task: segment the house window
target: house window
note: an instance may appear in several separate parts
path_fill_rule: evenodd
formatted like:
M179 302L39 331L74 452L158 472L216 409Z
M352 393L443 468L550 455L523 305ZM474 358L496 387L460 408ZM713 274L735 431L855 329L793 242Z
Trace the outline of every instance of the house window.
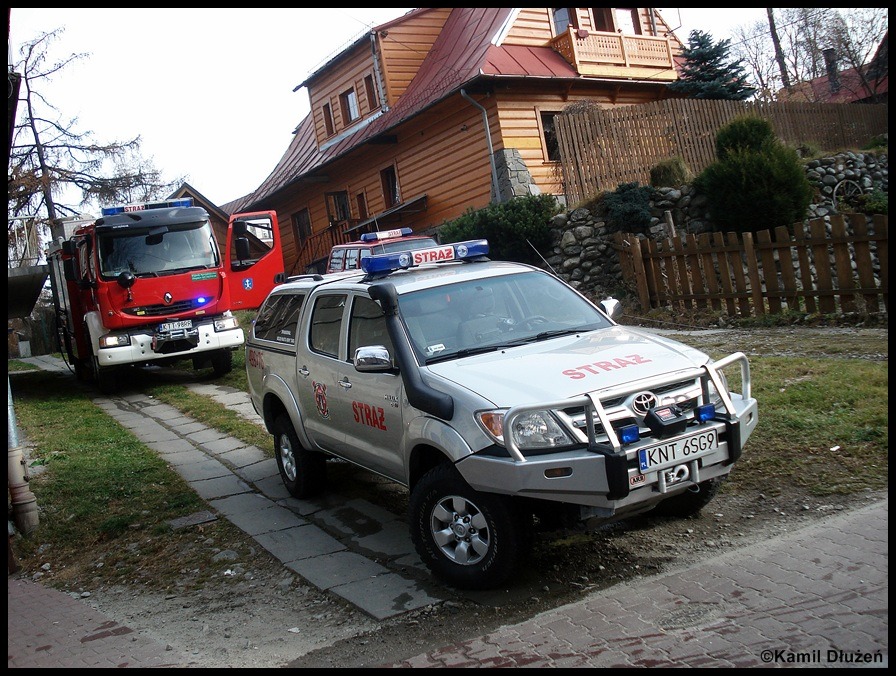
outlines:
M367 207L366 196L364 192L356 193L356 198L355 198L358 216L359 220L365 220L368 216L368 211Z
M348 221L350 217L350 208L348 194L345 190L337 192L329 192L325 194L329 221L331 226L337 223Z
M299 247L312 235L310 215L309 209L305 208L292 215L292 220L297 247Z
M371 75L367 75L364 79L365 89L367 98L368 108L372 111L379 107L379 105L373 77Z
M385 206L388 209L400 203L401 199L396 172L394 166L390 166L380 172L381 182Z
M553 112L541 112L540 115L544 145L545 152L548 161L559 162L561 159L558 140L556 133L554 117L559 113Z
M334 135L335 131L334 122L331 108L329 103L325 103L323 106L323 114L327 137Z
M343 118L346 126L360 117L357 95L354 89L350 89L340 94L340 100Z
M551 8L552 17L552 21L555 35L560 35L567 32L569 26L578 27L578 23L576 19L576 10L573 8Z
M637 8L620 8L615 9L616 23L618 31L626 35L640 35L641 31L640 22Z
M593 22L594 30L600 32L616 32L613 16L613 10L609 8L592 8Z

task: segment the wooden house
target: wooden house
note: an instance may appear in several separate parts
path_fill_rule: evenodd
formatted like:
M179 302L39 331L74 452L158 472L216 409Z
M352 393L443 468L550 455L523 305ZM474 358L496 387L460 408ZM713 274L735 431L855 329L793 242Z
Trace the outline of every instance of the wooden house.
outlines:
M571 103L585 101L603 107L632 105L671 97L666 85L678 78L676 63L682 45L657 10L648 8L419 8L370 30L296 86L307 89L311 111L295 130L294 139L271 174L253 193L221 207L227 213L273 209L279 214L287 273L294 274L321 268L332 245L357 238L363 232L404 227L427 233L466 212L522 195L548 193L564 198L552 118Z

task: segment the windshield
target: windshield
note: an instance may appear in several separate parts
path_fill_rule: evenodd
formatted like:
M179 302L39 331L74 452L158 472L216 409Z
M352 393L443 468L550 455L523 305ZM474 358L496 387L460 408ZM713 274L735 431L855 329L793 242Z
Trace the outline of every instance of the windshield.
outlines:
M473 280L400 295L399 306L412 342L421 357L428 363L525 344L558 336L609 327L613 324L590 303L565 284L549 274L534 271L525 273Z
M107 232L98 235L98 245L101 273L104 278L113 278L122 272L129 271L138 276L168 274L187 270L212 268L218 265L218 251L209 221L205 220L181 225L175 228L167 226L154 230L127 230Z

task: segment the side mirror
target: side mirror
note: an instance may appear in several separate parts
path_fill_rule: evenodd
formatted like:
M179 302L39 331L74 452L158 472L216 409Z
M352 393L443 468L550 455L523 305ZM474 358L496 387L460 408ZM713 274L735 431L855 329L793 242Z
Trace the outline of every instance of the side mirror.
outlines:
M387 372L393 369L392 359L387 348L381 345L374 345L372 346L363 346L356 349L353 361L355 369L360 372Z
M120 273L117 277L117 283L122 287L126 289L130 289L134 284L136 280L136 277L131 271L127 270Z
M235 236L240 237L245 236L248 231L248 227L246 222L242 220L235 220L232 225L232 229Z
M249 260L251 257L250 247L248 238L242 236L235 238L234 242L237 260L242 261Z
M622 307L620 302L614 298L607 298L599 303L600 309L611 319L615 321L622 315Z

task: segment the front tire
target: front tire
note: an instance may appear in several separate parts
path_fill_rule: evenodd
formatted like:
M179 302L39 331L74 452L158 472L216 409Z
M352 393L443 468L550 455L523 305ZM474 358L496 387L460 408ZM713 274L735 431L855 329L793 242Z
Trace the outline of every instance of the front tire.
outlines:
M275 454L279 472L284 485L292 496L298 498L307 498L318 494L323 490L326 480L326 458L320 453L306 450L301 444L288 415L283 413L276 418L273 431Z
M508 498L498 495L476 491L465 482L452 465L444 464L433 468L421 478L412 491L409 504L412 540L420 557L434 575L448 584L461 589L490 589L503 584L514 571L521 554L521 522Z
M689 489L682 493L666 499L661 502L653 509L652 514L657 516L675 518L687 518L697 514L714 499L721 487L724 478L715 478L696 484L697 492Z
M213 355L210 359L213 371L213 375L216 377L221 377L231 372L233 368L232 359L233 359L233 355L231 351L227 350Z
M100 392L105 395L109 395L115 393L117 386L116 372L114 367L100 367L98 357L93 357L92 364L93 378L96 385Z

